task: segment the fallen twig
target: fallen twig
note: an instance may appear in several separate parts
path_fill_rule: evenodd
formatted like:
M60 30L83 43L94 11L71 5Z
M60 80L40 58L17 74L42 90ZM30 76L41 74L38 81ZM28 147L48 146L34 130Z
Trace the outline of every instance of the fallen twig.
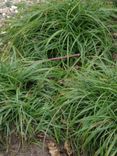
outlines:
M80 57L80 54L74 54L72 55L68 55L61 57L50 58L47 60L51 61L55 61L67 59L76 57Z

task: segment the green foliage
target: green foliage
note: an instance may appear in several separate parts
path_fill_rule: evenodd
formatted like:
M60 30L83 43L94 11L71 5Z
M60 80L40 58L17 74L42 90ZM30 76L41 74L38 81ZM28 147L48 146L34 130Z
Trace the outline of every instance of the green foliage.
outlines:
M28 57L30 59L42 59L52 57L62 56L77 53L81 53L81 58L82 64L86 60L92 56L102 55L106 57L111 55L112 45L112 38L110 33L113 29L110 23L112 21L112 17L117 10L111 7L111 9L101 1L93 0L88 1L74 0L73 1L69 0L65 0L63 1L51 1L43 4L43 3L32 7L26 10L20 15L18 16L11 22L10 27L8 27L7 36L11 44L11 50L14 46L18 52L24 57Z
M102 63L100 70L84 69L80 71L76 71L74 78L66 80L64 88L60 91L60 95L57 100L58 107L56 109L56 115L54 120L53 118L53 122L57 123L63 125L64 129L63 136L66 130L66 138L72 140L76 143L77 150L82 151L82 148L86 149L87 155L93 155L108 156L117 154L117 117L117 106L116 108L117 100L117 64L115 67L111 67L105 66ZM56 122L56 118L60 118L57 120Z
M31 65L29 64L23 64L22 66L22 62L11 62L9 63L1 63L0 66L0 112L1 126L1 130L5 132L6 133L10 134L13 129L18 133L19 133L24 137L30 133L27 132L33 133L33 126L37 125L37 121L38 121L45 111L48 112L46 115L49 116L48 107L49 102L51 98L48 94L47 96L46 93L50 88L51 90L51 86L49 82L46 78L48 74L50 69L46 68L42 68L39 63Z
M79 153L85 148L87 155L97 155L104 156L106 152L107 156L111 155L116 156L117 152L116 146L117 144L117 111L116 107L117 91L117 65L114 63L112 63L108 66L103 63L99 65L97 63L93 66L87 66L87 68L81 68L79 71L74 68L63 69L59 67L45 67L45 64L40 62L34 63L27 63L18 61L20 62L4 63L6 62L0 64L0 118L1 126L0 130L5 134L9 135L13 131L17 133L26 139L27 137L29 138L39 132L44 132L50 135L55 137L58 142L66 140L70 140L76 147L76 152Z
M106 1L94 0L66 0L64 1L55 1L43 3L39 5L30 7L15 18L11 20L10 25L6 30L6 34L2 34L2 41L5 45L3 49L4 53L1 53L0 72L0 133L4 136L8 136L12 133L16 133L24 139L34 138L36 133L44 132L44 133L54 137L57 141L59 143L69 140L72 144L74 149L74 153L79 156L83 155L90 156L117 156L117 81L117 61L115 57L113 63L112 61L111 53L113 52L116 58L116 45L114 45L116 40L112 37L112 33L116 33L117 28L116 23L113 19L116 19L116 9L109 6ZM63 56L76 53L80 53L80 58L78 59L73 58L69 60L51 62L48 58ZM71 60L73 64L69 64Z

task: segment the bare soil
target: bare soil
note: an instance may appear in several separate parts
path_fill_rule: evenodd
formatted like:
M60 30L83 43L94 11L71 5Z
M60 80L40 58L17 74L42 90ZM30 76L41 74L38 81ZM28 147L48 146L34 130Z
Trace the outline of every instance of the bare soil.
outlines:
M39 146L34 144L30 145L26 145L19 149L18 148L16 144L16 147L12 149L11 147L10 151L7 152L3 151L0 152L0 156L49 156L48 152Z
M9 151L8 152L4 152L3 155L4 156L49 156L47 151L45 150L47 149L42 150L44 149L39 146L34 144L28 145L29 144L22 145L24 146L19 149L19 146L16 144L15 146L11 147Z
M3 147L7 149L3 151L0 151L0 156L49 156L48 151L46 147L45 145L45 147L39 144L29 143L25 143L23 142L21 146L21 141L16 135L12 135L9 140L9 144L5 147Z

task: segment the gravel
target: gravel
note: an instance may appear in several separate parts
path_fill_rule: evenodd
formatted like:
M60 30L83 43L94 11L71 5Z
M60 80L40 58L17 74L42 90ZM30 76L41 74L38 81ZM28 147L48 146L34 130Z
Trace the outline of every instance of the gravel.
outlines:
M6 18L7 19L11 17L12 16L13 16L18 13L18 9L17 5L22 2L26 4L27 6L33 4L33 3L37 3L41 1L42 0L0 0L0 27L4 26L4 22Z

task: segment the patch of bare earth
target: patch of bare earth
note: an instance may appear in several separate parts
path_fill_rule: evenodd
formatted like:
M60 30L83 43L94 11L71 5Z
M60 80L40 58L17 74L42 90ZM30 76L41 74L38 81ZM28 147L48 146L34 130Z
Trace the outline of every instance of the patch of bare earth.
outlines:
M25 144L19 149L19 145L17 143L16 145L11 147L9 151L6 153L4 153L4 156L49 156L47 151L39 146L34 144L29 144L31 145Z
M22 143L22 146L21 144L21 140L19 140L19 138L17 136L13 135L9 141L10 142L7 147L7 150L1 151L0 152L0 156L49 156L48 152L46 147L44 147L41 145L34 144L32 143L33 144L29 143Z

